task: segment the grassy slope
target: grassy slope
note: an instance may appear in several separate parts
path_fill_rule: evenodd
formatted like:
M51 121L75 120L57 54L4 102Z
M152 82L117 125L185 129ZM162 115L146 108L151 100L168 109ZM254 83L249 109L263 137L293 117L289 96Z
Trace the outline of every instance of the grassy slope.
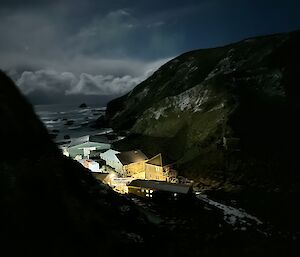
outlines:
M217 51L208 64L201 61L200 51L191 52L178 57L173 75L169 76L175 61L169 62L131 93L121 99L124 110L112 120L112 125L117 124L116 128L130 128L134 133L126 140L115 145L119 149L139 148L151 155L161 152L174 162L180 173L195 180L201 187L210 188L217 197L226 199L235 198L247 208L252 209L276 223L296 231L300 228L297 218L300 214L295 208L294 203L299 196L300 181L298 156L299 132L300 127L298 123L300 111L299 101L300 47L300 31L290 33L250 39L220 49L201 50L209 55ZM181 99L178 93L185 94L187 88L195 89L195 96L203 95L203 90L196 88L200 84L211 92L208 101L202 106L203 110L195 113L187 109L181 111L176 103ZM219 146L223 134L229 137L241 138L240 151L226 151ZM137 92L143 91L147 85L154 94L162 87L163 92L170 92L159 98L148 95L132 104ZM200 77L178 67L185 67L192 58L199 59L199 71L206 70ZM213 112L209 111L221 102L225 102L225 107ZM217 68L215 76L203 81L207 74ZM155 119L154 114L167 106L159 118ZM182 90L173 92L174 84L179 85ZM122 127L123 120L130 122ZM143 104L148 97L149 104ZM176 83L172 79L176 77ZM168 80L174 82L168 84ZM185 81L189 81L185 87Z
M154 104L167 97L176 95L196 85L198 82L203 80L213 68L215 64L222 58L228 49L228 47L223 48L219 48L207 50L200 50L189 53L185 53L174 60L164 65L148 79L140 84L132 91L126 95L123 96L110 102L107 107L107 116L112 126L116 129L127 129L131 127L139 116L146 110ZM196 72L186 80L182 80L182 77L189 72L189 63L204 68ZM143 90L148 87L152 88L144 97ZM115 119L112 118L122 109L122 114Z
M232 178L233 182L243 182L242 178L260 179L263 185L269 178L276 184L280 179L281 171L294 159L289 157L293 155L289 145L296 132L292 124L294 110L299 110L295 96L298 92L294 90L295 85L299 80L297 76L299 48L296 43L300 41L298 32L287 34L282 34L246 40L235 44L220 48L195 51L184 54L164 65L151 77L136 87L133 91L119 99L111 102L108 106L108 116L111 120L111 125L117 129L123 129L130 128L133 133L141 138L138 147L144 148L147 153L151 147L151 141L143 137L163 138L156 146L157 150L162 152L172 159L176 160L181 171L186 175L196 179L205 176L214 177L221 169L224 177ZM218 147L223 135L241 138L241 145L242 153L238 154L224 151ZM193 111L193 108L179 109L180 101L188 94L191 102L196 102L199 96L203 95L204 90L208 90L208 99L201 106L201 111ZM293 175L294 161L288 175ZM214 74L207 79L207 76L212 70ZM223 108L217 108L221 103L225 104ZM162 114L156 117L157 112ZM197 71L192 67L198 67ZM119 101L119 105L114 104ZM117 108L122 105L122 109ZM173 146L171 150L169 145Z

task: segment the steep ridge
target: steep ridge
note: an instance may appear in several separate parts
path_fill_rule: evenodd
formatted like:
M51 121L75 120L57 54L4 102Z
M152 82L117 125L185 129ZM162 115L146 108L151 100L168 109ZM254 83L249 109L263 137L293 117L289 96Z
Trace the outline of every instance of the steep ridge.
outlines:
M198 181L215 180L217 186L223 183L242 185L274 189L280 187L295 191L299 181L297 157L292 142L296 143L299 126L295 123L299 116L299 105L300 39L300 31L294 32L247 39L237 43L218 48L198 50L186 53L172 60L163 66L149 78L127 94L110 102L107 107L106 119L112 127L118 130L128 129L131 134L128 139L115 147L124 148L129 144L134 147L138 147L150 154L161 152L171 160L175 162L180 173Z

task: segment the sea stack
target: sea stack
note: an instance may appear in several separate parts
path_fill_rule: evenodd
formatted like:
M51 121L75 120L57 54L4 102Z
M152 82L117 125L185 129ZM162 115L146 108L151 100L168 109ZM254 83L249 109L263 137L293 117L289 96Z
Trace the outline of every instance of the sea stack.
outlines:
M79 108L86 108L87 106L87 104L85 103L83 103L79 105Z

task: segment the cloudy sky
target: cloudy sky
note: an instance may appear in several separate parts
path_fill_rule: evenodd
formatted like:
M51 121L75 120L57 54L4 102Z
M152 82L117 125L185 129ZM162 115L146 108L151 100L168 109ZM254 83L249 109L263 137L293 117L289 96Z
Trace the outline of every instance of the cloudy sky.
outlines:
M0 0L0 68L11 75L23 92L36 104L72 102L104 102L116 96L124 94L153 73L161 65L177 55L189 50L219 46L253 36L300 29L300 1L296 0L154 0L111 0L107 1L87 0L66 0L62 1L32 0Z

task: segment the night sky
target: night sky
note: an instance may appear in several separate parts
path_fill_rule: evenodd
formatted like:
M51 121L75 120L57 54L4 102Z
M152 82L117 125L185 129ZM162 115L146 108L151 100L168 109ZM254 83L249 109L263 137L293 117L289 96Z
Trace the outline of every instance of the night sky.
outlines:
M300 29L300 1L296 0L275 1L277 0L174 0L170 1L156 0L112 0L108 1L82 0L51 1L41 0L1 0L0 7L0 68L6 71L13 78L24 93L36 104L60 103L76 101L100 102L125 93L150 75L161 65L170 59L188 50L219 46L253 36L283 32Z

